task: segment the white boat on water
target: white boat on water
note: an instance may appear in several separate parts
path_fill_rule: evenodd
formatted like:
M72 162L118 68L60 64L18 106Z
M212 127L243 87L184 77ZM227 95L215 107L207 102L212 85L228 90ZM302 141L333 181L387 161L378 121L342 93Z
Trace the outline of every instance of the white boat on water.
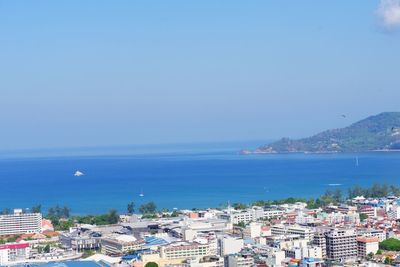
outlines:
M84 173L78 170L74 173L74 176L79 177L84 175Z
M142 189L139 195L140 197L144 197L144 194Z

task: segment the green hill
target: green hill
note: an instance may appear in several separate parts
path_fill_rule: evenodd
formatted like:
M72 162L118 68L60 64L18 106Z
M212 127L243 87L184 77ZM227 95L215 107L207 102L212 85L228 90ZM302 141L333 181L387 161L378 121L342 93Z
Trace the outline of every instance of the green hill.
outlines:
M400 149L400 112L385 112L375 116L371 116L344 128L328 130L307 138L294 140L287 138L283 138L280 140L260 147L253 151L241 151L244 153L277 153L300 152L325 153L334 152L363 152L381 150L393 150Z

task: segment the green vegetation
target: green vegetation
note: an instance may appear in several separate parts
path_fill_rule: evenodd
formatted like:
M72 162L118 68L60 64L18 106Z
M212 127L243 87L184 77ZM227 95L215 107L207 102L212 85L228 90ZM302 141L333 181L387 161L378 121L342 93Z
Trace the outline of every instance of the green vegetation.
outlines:
M392 251L400 251L400 240L393 238L389 238L379 243L379 248L383 250Z
M57 205L54 207L50 207L48 210L48 214L46 215L50 218L56 218L61 219L61 218L65 219L69 218L70 214L70 210L68 207L64 206L65 207L59 207L61 206Z
M17 242L16 241L19 237L20 239L20 235L14 235L10 236L4 236L0 238L0 244L11 243Z
M360 215L360 221L362 222L368 218L368 215L364 214L365 213L360 213L359 217Z
M74 217L75 221L78 223L86 224L105 225L110 224L114 224L118 223L119 219L119 215L115 209L111 209L107 214L94 215L78 216Z
M38 246L37 248L39 253L49 253L50 251L50 245L48 244L45 246Z
M154 262L149 262L144 266L147 267L158 267L158 264Z
M387 112L372 116L341 129L328 130L307 138L297 140L293 140L288 138L283 138L276 142L261 147L256 151L261 152L280 152L284 153L293 152L357 152L390 149L396 149L400 148L400 136L397 134L400 133L400 112Z
M11 209L7 208L4 208L4 209L0 211L0 215L6 215L11 214Z
M150 202L142 204L139 208L140 213L142 213L144 215L151 215L156 213L156 206L154 202Z
M357 196L360 196L376 198L385 197L389 195L400 196L400 188L393 185L381 184L374 184L372 187L368 188L363 188L359 186L354 186L348 189L348 194L349 198L353 198Z
M43 252L45 253L49 253L50 251L50 245L48 244L44 247Z
M119 214L115 209L111 209L107 214L94 215L76 216L70 217L70 209L67 207L61 207L57 205L57 207L49 208L48 213L46 217L51 220L56 230L67 230L75 225L75 223L90 224L101 225L114 224L118 223L119 219Z
M10 237L5 240L9 243L17 242L15 241L19 238L16 236L12 236L14 237Z
M67 230L70 228L69 227L73 226L73 221L69 220L70 214L70 210L68 207L64 206L65 207L59 207L61 206L57 205L54 207L50 207L46 216L46 218L51 220L55 230ZM40 204L39 206L35 207L35 209L36 209L40 207L41 208Z
M247 208L248 206L248 205L241 203L233 203L232 207L236 210L242 210Z
M34 206L29 210L33 213L41 213L41 204Z
M269 200L265 201L263 200L259 200L251 204L254 206L268 206L272 205L293 204L299 202L301 202L306 203L308 208L313 209L323 207L332 203L337 204L343 201L342 193L340 189L338 188L334 190L327 190L324 195L323 195L319 198L314 199L314 198L307 199L305 198L298 198L290 197L285 199L277 200Z
M96 252L96 250L95 250L86 249L80 252L83 252L82 257L83 258L87 258L95 254Z
M55 229L56 230L60 231L64 231L68 230L72 227L73 227L75 223L74 223L73 219L61 219L59 220L52 220L53 225Z
M235 226L237 226L243 228L247 227L246 226L246 223L242 221L240 222Z
M129 202L127 205L127 211L129 215L130 213L130 215L134 213L135 209L135 205L134 202Z

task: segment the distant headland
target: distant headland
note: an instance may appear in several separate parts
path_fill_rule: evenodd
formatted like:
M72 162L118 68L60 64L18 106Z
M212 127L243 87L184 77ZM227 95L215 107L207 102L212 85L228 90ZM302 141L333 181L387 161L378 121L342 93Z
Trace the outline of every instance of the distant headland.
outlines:
M390 151L400 150L400 112L385 112L367 118L352 124L344 128L327 130L310 137L295 140L288 138L283 138L275 142L261 146L254 150L243 149L240 154L258 154L281 153L323 153L352 152Z

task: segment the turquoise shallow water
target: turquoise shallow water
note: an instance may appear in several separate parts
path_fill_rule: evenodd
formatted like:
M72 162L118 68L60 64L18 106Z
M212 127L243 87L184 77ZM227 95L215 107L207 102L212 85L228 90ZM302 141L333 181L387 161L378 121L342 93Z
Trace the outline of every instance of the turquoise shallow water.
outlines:
M129 201L134 201L137 206L144 202L155 201L159 208L185 208L217 206L229 202L249 202L261 199L277 199L291 196L302 197L315 197L320 195L328 188L338 187L344 189L355 184L367 186L376 182L400 185L400 153L335 154L323 155L303 154L281 155L252 155L248 156L238 155L234 149L168 152L163 153L85 156L43 157L0 159L0 208L30 207L40 203L44 208L57 204L69 206L74 214L95 213L105 212L112 207L124 211ZM86 176L76 177L72 174L77 170L84 172ZM356 156L360 165L356 166ZM144 197L138 196L142 190Z

